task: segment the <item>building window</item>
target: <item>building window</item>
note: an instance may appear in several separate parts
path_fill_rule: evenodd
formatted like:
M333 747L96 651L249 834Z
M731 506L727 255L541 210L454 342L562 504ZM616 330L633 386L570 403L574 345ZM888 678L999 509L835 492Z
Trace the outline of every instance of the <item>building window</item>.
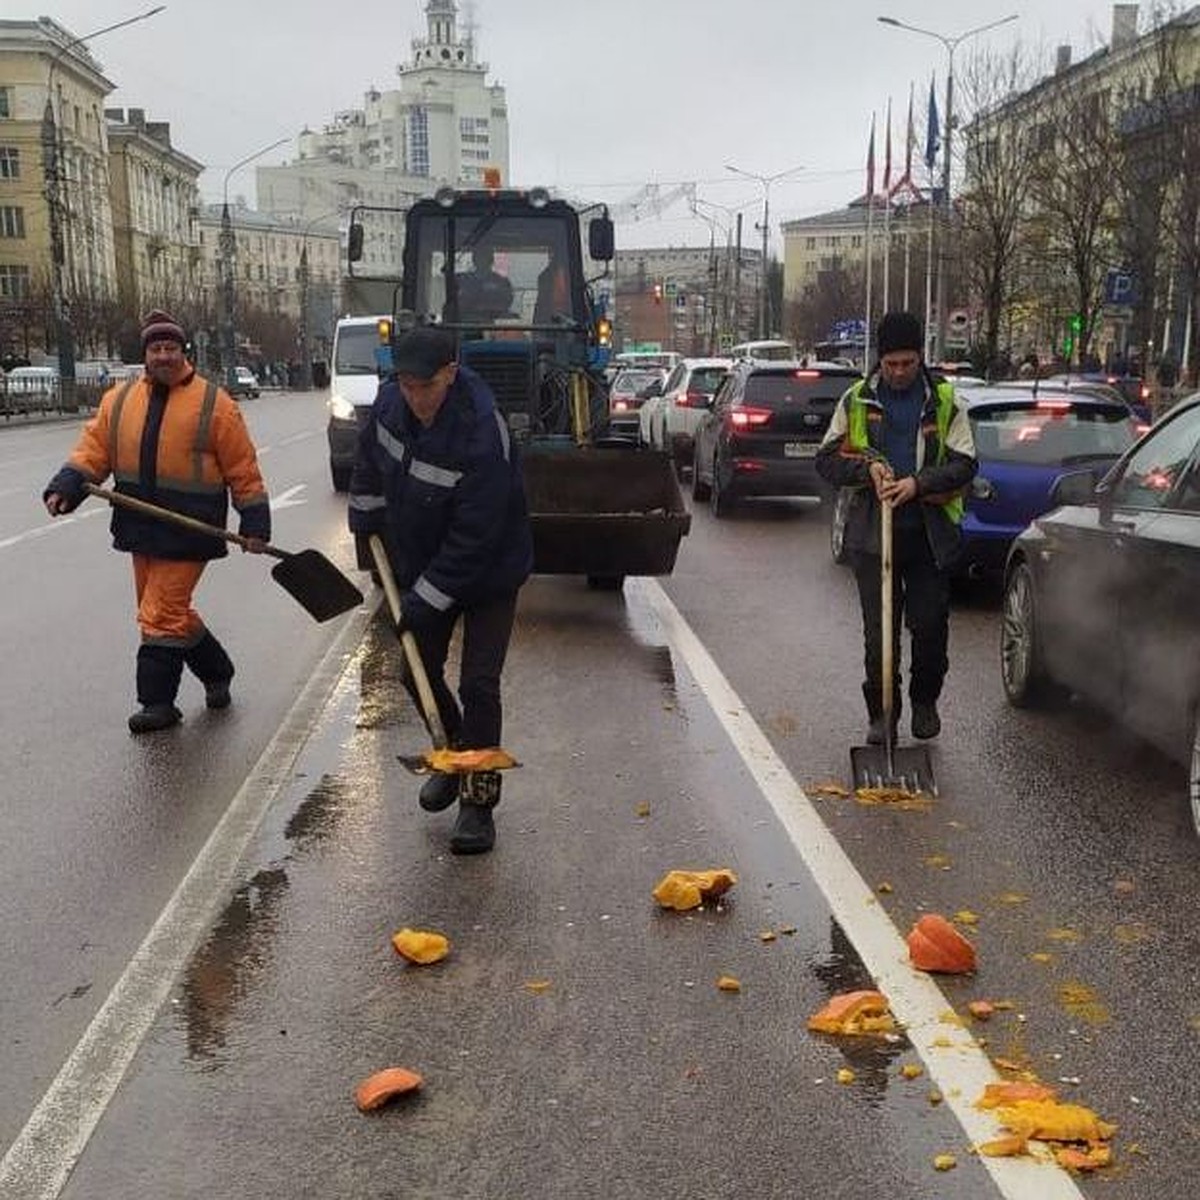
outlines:
M25 229L23 207L3 206L0 210L0 238L18 238L23 239L25 235Z
M20 179L20 155L19 148L0 146L0 179Z
M814 236L810 236L805 238L805 250L815 250L817 246L817 238Z
M427 110L422 107L416 107L411 110L409 117L409 172L417 176L428 176L430 171L428 118Z
M0 264L0 298L7 300L23 300L28 298L30 294L30 267L22 265Z
M0 119L10 118L12 114L10 91L9 87L0 86Z

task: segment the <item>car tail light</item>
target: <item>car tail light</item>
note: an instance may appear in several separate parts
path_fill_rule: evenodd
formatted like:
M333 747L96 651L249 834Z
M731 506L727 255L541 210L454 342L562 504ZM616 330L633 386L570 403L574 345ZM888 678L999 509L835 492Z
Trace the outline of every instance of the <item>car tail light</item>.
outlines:
M821 376L819 371L808 369L800 369L795 372L795 377L799 379L819 379Z
M677 393L675 403L677 407L703 407L708 399L707 394L699 391L689 391Z
M629 411L630 406L628 401L619 398L617 399L613 399L611 406L613 412L624 412Z
M772 416L772 410L752 407L735 407L730 409L730 420L733 426L738 429L761 428L769 422Z
M1146 400L1150 398L1151 390L1149 386L1145 384L1142 384L1139 392L1141 400Z
M759 473L766 470L766 465L759 460L753 459L735 459L732 460L732 466L735 472L742 473Z
M1064 413L1069 411L1071 407L1071 400L1038 400L1036 406L1038 410L1060 413Z
M1135 432L1137 437L1140 437L1149 431L1151 427L1148 423L1142 422L1137 422L1135 425Z

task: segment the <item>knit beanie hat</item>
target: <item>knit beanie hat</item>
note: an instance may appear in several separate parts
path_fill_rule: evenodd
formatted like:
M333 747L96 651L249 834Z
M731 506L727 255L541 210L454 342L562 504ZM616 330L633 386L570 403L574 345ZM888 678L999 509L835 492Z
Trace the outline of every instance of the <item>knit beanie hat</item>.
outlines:
M889 353L901 351L914 351L921 355L924 350L923 322L914 314L906 311L893 311L884 315L880 322L877 333L877 350L880 358Z
M162 310L153 310L143 319L141 331L141 342L143 353L149 344L155 341L169 340L177 342L181 346L186 346L186 338L182 327L172 315Z

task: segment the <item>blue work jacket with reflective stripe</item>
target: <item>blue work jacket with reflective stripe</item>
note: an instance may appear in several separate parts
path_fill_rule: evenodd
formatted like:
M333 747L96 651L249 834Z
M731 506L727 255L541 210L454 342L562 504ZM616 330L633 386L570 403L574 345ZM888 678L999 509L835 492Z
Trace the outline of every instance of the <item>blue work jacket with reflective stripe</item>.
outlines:
M371 565L362 543L370 533L382 534L398 584L441 612L516 590L532 572L533 548L518 450L483 378L462 366L431 426L425 428L412 413L394 380L382 383L368 421L361 430L349 498L349 523L359 545L359 565Z

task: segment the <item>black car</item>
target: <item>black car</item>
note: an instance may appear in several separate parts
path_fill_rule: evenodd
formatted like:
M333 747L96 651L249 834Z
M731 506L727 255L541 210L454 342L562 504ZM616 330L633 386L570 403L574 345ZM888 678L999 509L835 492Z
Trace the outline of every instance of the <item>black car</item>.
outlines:
M745 360L737 362L721 383L696 431L693 454L692 497L699 502L710 501L714 516L727 516L735 502L748 497L777 496L827 496L829 488L816 472L815 456L840 397L859 376L855 369L837 364Z
M1192 817L1200 833L1200 567L1200 400L1199 396L1176 408L1138 441L1096 485L1087 471L1064 475L1055 486L1054 500L1063 505L1036 519L1014 543L1006 563L1001 649L1001 673L1006 696L1018 708L1046 702L1070 688L1113 714L1140 735L1188 764Z

